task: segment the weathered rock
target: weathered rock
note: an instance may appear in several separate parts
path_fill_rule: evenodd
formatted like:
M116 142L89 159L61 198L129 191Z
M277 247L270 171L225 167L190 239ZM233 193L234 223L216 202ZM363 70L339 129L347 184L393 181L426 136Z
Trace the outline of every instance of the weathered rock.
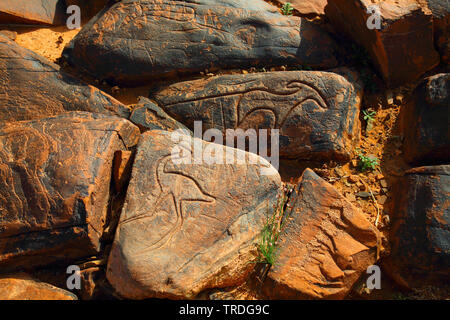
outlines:
M385 264L386 270L393 279L400 284L410 288L418 288L428 285L438 285L449 283L450 279L450 211L449 207L450 191L450 165L441 166L421 167L408 171L398 184L395 191L395 215L391 216L392 225L391 230L391 254Z
M432 14L425 3L414 0L394 0L378 1L374 4L371 0L334 0L329 2L325 9L326 14L337 30L347 35L367 50L373 63L388 85L393 87L416 80L423 74L439 64L439 55L433 45L433 29ZM374 5L379 9L381 22L380 29L375 28L369 29L367 24L372 22L372 13L368 8Z
M158 106L146 98L140 96L139 103L133 107L133 110L130 117L130 121L139 127L141 131L152 130L159 130L174 131L180 129L185 130L189 133L189 129L179 122L175 120L166 113Z
M308 65L314 68L330 68L336 66L337 62L333 54L336 48L335 42L323 31L315 25L297 17L289 17L268 11L240 9L227 6L216 6L179 1L165 0L125 0L114 5L104 14L84 27L64 50L63 56L71 63L100 79L104 79L123 85L129 85L145 82L159 76L176 72L191 73L218 68L245 68L253 66L288 65L296 64ZM244 9L248 6L252 1L242 2Z
M0 33L4 36L5 36L13 41L15 41L17 37L17 33L16 31L6 30L0 30Z
M49 284L36 280L25 274L18 274L16 275L4 276L0 278L0 300L77 300L77 296L68 291L61 289Z
M327 4L328 0L291 0L289 1L283 0L279 2L283 3L281 4L291 3L292 7L296 10L301 14L309 16L323 16L325 13L325 8Z
M273 298L292 299L340 299L344 298L361 275L366 272L367 267L375 263L376 259L376 247L380 242L380 236L378 231L365 217L363 213L349 202L333 187L318 176L311 169L306 169L288 204L290 205L286 211L286 222L281 234L277 245L279 249L276 263L270 270L268 274L268 283L265 287L266 293Z
M263 11L278 12L278 8L270 4L263 0L241 1L243 0L183 0L188 3L201 4L211 6L223 6L237 8L244 8L248 10L258 10Z
M347 161L359 139L360 123L358 117L362 92L359 83L348 73L347 79L335 73L327 72L287 71L237 75L228 75L178 83L156 92L154 98L165 111L190 129L194 129L194 121L202 121L203 129L217 128L224 133L226 129L280 129L280 157L289 158L335 160Z
M81 13L81 18L84 22L85 21L96 15L99 11L100 12L108 3L117 2L119 1L109 0L65 0L65 3L67 7L69 7L73 5L77 5L80 9Z
M438 48L438 50L441 56L441 60L449 65L450 63L450 3L449 1L435 0L426 0L429 7L433 15L434 37L435 44Z
M33 52L22 47L0 33L0 122L39 119L59 114L69 111L86 111L120 116L128 118L130 112L125 106L111 96L60 71L59 66Z
M138 128L125 119L83 112L75 112L41 120L7 123L0 128L0 267L2 271L48 264L57 261L68 261L96 253L99 249L99 242L107 216L114 151L124 150L136 144L139 136Z
M191 146L181 147L172 140L172 132L151 130L141 136L126 199L108 262L107 278L120 295L126 298L139 299L154 297L175 299L180 298L193 298L204 289L240 285L255 266L249 262L256 258L257 252L255 244L266 220L266 216L275 203L281 188L280 175L270 164L256 155L197 139L193 140L206 150L228 151L248 157L246 164L184 164L174 160L185 160L191 157ZM179 158L175 146L184 151ZM190 135L179 135L185 139L191 139ZM265 174L261 176L261 169L265 169ZM251 164L251 159L257 163Z
M449 125L450 99L450 74L439 74L434 76L427 78L417 87L411 98L401 110L400 117L400 125L402 129L404 137L403 147L405 159L409 162L416 165L443 164L450 163L450 129Z
M65 8L64 3L60 0L2 0L0 3L0 24L33 24L56 25L61 25L65 23Z

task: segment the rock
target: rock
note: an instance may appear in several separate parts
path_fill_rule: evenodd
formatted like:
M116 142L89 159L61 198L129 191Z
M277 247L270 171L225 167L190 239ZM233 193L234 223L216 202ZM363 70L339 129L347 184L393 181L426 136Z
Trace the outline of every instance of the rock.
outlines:
M292 7L300 13L300 14L308 16L324 16L325 12L325 8L327 4L328 0L292 0L288 1L284 0L280 0L281 4L291 3Z
M7 123L0 128L0 267L2 271L50 264L54 262L71 262L75 259L95 254L99 251L100 241L108 210L113 157L116 150L126 150L136 144L139 137L139 130L126 119L82 112L74 112L50 118L30 121Z
M222 6L236 8L244 8L248 10L266 11L273 12L278 12L278 8L270 4L263 0L241 1L243 0L184 0L184 2L196 4L199 4L211 6Z
M335 0L329 2L325 9L326 14L338 32L342 32L367 50L374 65L389 87L394 87L417 80L422 75L439 64L439 55L433 45L433 20L432 13L424 3L414 0L387 0L376 4L380 14L380 29L375 28L369 29L367 24L377 17L367 10L374 5L372 0Z
M424 165L445 164L450 162L450 136L449 121L450 91L450 74L438 74L423 80L420 85L416 88L411 98L401 110L400 117L400 125L404 134L403 149L404 157L410 163L416 165Z
M270 269L264 288L265 292L269 297L279 299L342 299L347 295L353 285L369 266L376 262L376 248L380 241L380 235L378 231L366 218L364 214L341 195L335 188L315 174L312 170L306 168L288 203L289 207L286 211L286 221L277 244L278 250L276 263Z
M71 6L72 5L76 5L80 8L81 16L82 21L86 21L94 16L99 12L110 2L116 2L118 1L102 0L65 0L65 3L67 7Z
M273 72L219 76L205 79L177 83L155 93L153 97L165 111L190 129L194 129L194 121L202 121L203 129L217 128L225 133L226 129L280 129L280 138L279 155L284 158L292 158L322 160L348 161L353 150L359 140L360 124L358 116L362 92L358 81L349 77L345 78L333 72L288 71L284 72Z
M49 284L36 280L25 274L18 274L16 275L4 276L0 277L0 300L78 300L76 295L68 291L61 289Z
M245 69L253 66L290 65L307 65L314 68L330 68L336 66L337 62L334 56L336 45L332 38L317 26L298 17L289 17L268 11L247 10L254 7L251 1L241 2L243 9L226 6L217 6L168 0L124 0L113 6L101 16L84 27L65 49L63 55L68 62L84 70L99 79L106 79L113 83L123 85L134 85L148 82L158 76L173 74L177 72L188 73L197 73L205 70L238 68Z
M124 188L125 185L129 180L131 173L132 166L134 158L134 153L131 151L119 150L114 153L113 169L113 173L115 189L117 193L121 192Z
M434 0L426 0L429 8L432 12L433 16L434 36L435 45L436 45L441 56L441 60L446 64L450 64L450 44L449 40L450 36L450 1Z
M188 142L184 148L172 140L173 133L152 130L143 134L140 141L125 202L108 262L107 279L121 296L130 299L158 298L191 299L206 289L236 286L243 282L255 266L253 262L257 255L256 243L270 210L276 203L276 199L281 190L281 182L279 174L268 162L254 154L208 142L195 138L194 143L208 149L214 148L218 151L231 152L245 156L248 161L244 164L210 164L204 163L196 165L177 163L188 159L193 154ZM192 138L188 135L178 135L183 140Z
M188 133L190 130L182 124L175 120L166 113L158 106L146 98L140 96L138 104L134 107L129 120L139 127L141 131L154 130L159 130L174 131L179 129L186 130Z
M0 30L0 33L4 36L5 36L10 39L10 40L15 41L17 37L17 33L16 31L4 30Z
M396 186L395 193L395 215L391 215L391 254L385 263L388 274L398 283L409 288L418 288L428 285L441 285L450 282L450 212L449 208L450 190L450 165L439 166L421 167L408 171Z
M69 111L86 111L120 116L128 118L130 112L123 104L105 93L72 77L60 71L58 66L35 53L22 47L0 34L0 123L3 122L38 119L60 114Z
M65 7L63 1L59 0L2 0L0 3L0 24L28 24L57 25L61 25L65 24L66 15L65 14Z

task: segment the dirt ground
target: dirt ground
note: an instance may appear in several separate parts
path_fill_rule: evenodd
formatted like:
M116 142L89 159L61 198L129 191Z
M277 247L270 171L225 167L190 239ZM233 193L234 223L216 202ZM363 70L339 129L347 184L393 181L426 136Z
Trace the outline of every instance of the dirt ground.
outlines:
M305 167L312 167L317 173L334 186L352 203L366 214L369 221L378 227L384 237L379 252L381 259L389 253L389 234L390 218L393 213L392 202L393 195L391 189L396 181L409 166L404 162L401 156L402 137L398 131L397 117L402 106L412 88L400 88L389 98L390 93L385 91L366 95L362 104L362 110L369 109L376 112L370 129L361 112L361 141L360 148L365 154L377 157L379 163L373 171L367 172L361 172L358 168L358 158L356 154L351 162L344 165L331 164L316 164L294 161L282 161L280 172L285 181L298 178ZM80 30L69 30L65 27L38 28L32 27L17 27L11 30L17 33L16 42L26 48L30 49L56 63L60 63L60 57L65 46ZM356 299L397 299L448 298L447 293L442 293L433 289L426 289L421 292L405 293L388 279L383 279L383 289L370 292L361 284L357 285L349 298ZM85 81L107 92L126 105L136 104L139 96L147 97L150 89L160 84L157 82L151 83L147 86L135 88L125 88L113 87L99 80L83 76ZM258 281L256 273L249 281L240 287L227 290L219 290L209 294L209 298L220 299L254 299L263 298L258 293ZM225 71L220 73L235 73L258 72L265 71L252 69ZM207 77L216 74L206 70L195 77ZM63 65L70 73L76 73L76 70L72 70ZM178 79L170 79L169 82L174 82ZM285 70L281 67L273 70Z

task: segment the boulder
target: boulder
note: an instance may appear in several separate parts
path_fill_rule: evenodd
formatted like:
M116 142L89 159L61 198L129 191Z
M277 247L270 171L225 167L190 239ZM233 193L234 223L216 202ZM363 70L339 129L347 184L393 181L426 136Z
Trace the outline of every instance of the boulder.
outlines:
M404 137L403 146L404 156L407 161L414 165L428 165L445 164L450 163L450 129L449 125L450 99L450 74L446 73L432 76L423 80L415 90L412 96L401 110L400 115L400 124Z
M269 163L259 156L205 141L182 134L152 130L144 133L139 143L128 191L108 261L107 279L122 297L130 299L158 298L191 299L206 289L235 286L243 283L254 267L257 254L256 244L263 226L281 191L281 182L279 174ZM195 154L200 146L205 152L215 150L216 154L223 152L245 157L245 163L210 163L203 157L201 163L191 164L199 159ZM190 159L194 151L194 159Z
M175 120L166 113L157 105L148 99L143 97L139 97L139 101L137 105L134 106L129 120L139 127L141 131L154 130L159 130L174 131L180 129L185 130L189 133L189 129L179 122Z
M439 55L434 46L433 39L433 16L426 4L421 1L411 0L394 0L378 1L374 4L371 0L334 0L328 2L325 11L327 16L337 31L349 37L367 50L374 65L389 87L394 87L417 80L422 75L439 64ZM370 6L376 6L380 15L380 29L375 28L369 29L368 25L375 16L370 12Z
M75 78L60 71L59 66L31 51L20 46L16 43L0 33L0 123L3 122L38 119L56 115L69 111L86 111L111 115L117 115L128 118L130 112L124 105L112 97L96 88L86 84Z
M394 191L396 195L395 202L395 215L392 216L391 238L391 254L385 262L386 270L391 277L398 283L409 288L419 288L429 285L439 286L450 282L450 211L449 207L450 191L450 165L421 167L409 170L396 186Z
M360 83L348 73L346 77L330 72L293 71L227 75L177 83L155 93L153 98L167 113L190 128L194 129L194 121L202 121L203 129L217 128L225 134L227 129L280 129L279 153L282 158L348 161L354 148L359 141L360 124L358 116L362 92Z
M0 24L29 24L33 25L37 24L48 25L61 25L65 24L66 15L65 12L66 7L64 5L63 1L59 0L2 0L0 3Z
M336 66L337 62L334 56L336 45L332 38L317 26L298 17L289 17L269 11L251 10L254 6L251 1L241 2L242 8L226 6L208 5L207 1L193 2L165 0L124 0L111 7L108 11L85 26L66 47L63 54L67 61L97 78L125 86L145 83L159 76L177 73L193 73L211 69L247 68L254 66L289 65L307 65L314 68L330 68Z
M429 7L433 14L434 36L435 45L436 45L441 56L441 60L446 64L450 64L450 3L449 1L435 0L426 0Z
M25 274L18 274L16 275L2 276L0 279L0 300L77 300L77 296L70 292L56 287L52 285L36 280Z
M277 260L270 270L267 277L267 283L264 287L265 291L271 298L284 299L343 299L349 292L353 285L369 266L376 262L376 248L380 243L380 233L366 218L364 214L341 195L335 188L318 176L311 169L306 169L303 174L299 183L290 198L285 214L285 223L278 240Z
M244 8L248 10L256 10L263 11L278 12L278 8L275 6L270 4L264 0L254 0L250 1L234 0L184 0L184 2L212 6L223 6L235 8Z
M70 262L76 259L98 253L100 246L100 239L107 219L114 152L118 150L126 150L136 144L139 136L138 128L125 119L83 112L75 112L45 119L30 121L6 123L0 129L0 267L2 271L46 265L56 262Z

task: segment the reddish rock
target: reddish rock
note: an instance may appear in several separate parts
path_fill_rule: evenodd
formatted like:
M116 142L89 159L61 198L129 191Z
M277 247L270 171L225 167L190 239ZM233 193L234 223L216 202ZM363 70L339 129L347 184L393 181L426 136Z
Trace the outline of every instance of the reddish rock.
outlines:
M133 106L133 110L130 117L130 121L139 127L141 131L154 130L159 130L174 131L180 129L185 130L189 133L189 129L179 122L175 120L166 113L157 105L146 98L140 96L138 105Z
M255 260L257 255L256 243L267 217L268 212L272 209L281 190L281 182L279 174L268 162L254 154L197 139L193 139L203 148L233 152L247 157L247 164L184 164L174 160L186 160L193 155L189 143L182 147L172 140L172 132L151 130L143 134L140 141L125 202L108 262L107 278L120 295L128 299L161 298L194 298L205 289L235 286L243 282L255 266L251 261ZM184 139L192 139L187 135L179 135ZM265 174L261 175L261 169L265 169ZM177 145L180 149L174 150Z
M20 46L16 43L0 33L0 122L29 120L48 117L70 111L86 111L120 116L128 118L130 112L125 106L111 96L60 71L59 66L31 51Z
M145 83L159 76L177 73L194 73L210 69L248 68L253 66L290 65L307 65L313 68L327 69L336 66L337 62L334 55L336 44L328 34L315 25L298 17L286 16L266 10L252 10L254 5L252 1L241 1L242 8L203 4L210 1L196 1L148 0L124 0L111 7L108 11L84 27L65 49L63 55L69 62L99 79L105 79L118 84L125 85Z
M404 156L407 161L415 165L428 165L445 164L450 163L450 129L449 125L450 99L450 74L438 74L423 80L415 90L409 101L402 107L399 119L404 136L403 147Z
M139 136L139 130L127 120L119 118L80 112L75 112L41 120L7 123L0 128L0 270L17 269L49 264L58 261L69 262L98 252L103 229L107 216L114 151L126 150L136 144Z
M194 121L202 121L203 129L217 128L225 133L227 129L280 129L280 156L284 158L348 161L359 140L360 124L358 117L362 91L358 81L354 79L350 73L345 77L329 72L295 71L286 71L236 75L227 75L177 83L159 91L153 96L159 105L169 114L192 130L194 129Z
M389 86L395 87L416 80L427 71L432 69L439 64L439 55L434 46L433 39L433 15L424 1L408 0L394 0L378 1L374 3L370 0L334 0L329 2L325 9L326 14L338 32L345 34L367 50L372 62ZM381 19L381 29L369 29L366 24L371 14L368 8L373 5L378 6Z
M274 266L270 269L265 290L270 297L280 299L342 299L348 294L353 285L369 266L376 262L376 248L380 241L380 235L377 229L368 221L363 213L349 202L332 186L318 176L310 169L306 169L298 185L291 196L286 213L286 222L277 244L278 248L278 257Z
M0 24L33 24L56 25L61 25L65 24L65 7L63 1L59 0L0 0Z
M450 193L450 165L436 166L414 168L406 173L395 187L395 206L394 215L391 215L391 254L385 262L386 270L395 281L404 286L411 288L418 288L429 285L439 286L450 282L450 209L449 205Z
M18 275L2 276L0 279L0 300L77 300L77 296L68 291L61 289L49 284L36 280L25 274L16 274Z

